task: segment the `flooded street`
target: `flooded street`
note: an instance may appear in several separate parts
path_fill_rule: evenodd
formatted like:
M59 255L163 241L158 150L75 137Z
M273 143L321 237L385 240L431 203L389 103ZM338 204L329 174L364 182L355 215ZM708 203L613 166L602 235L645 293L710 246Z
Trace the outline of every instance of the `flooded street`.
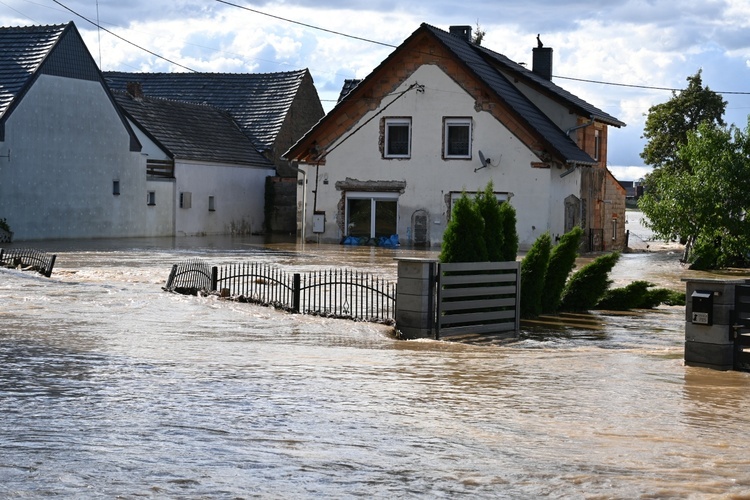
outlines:
M292 270L325 269L340 263L396 279L396 256L437 256L436 252L262 242L252 238L195 239L36 243L32 246L58 255L52 278L0 268L0 497L5 498L244 498L399 497L452 498L459 495L487 498L750 498L750 373L714 371L683 366L684 307L615 315L599 314L602 330L526 329L519 342L499 347L432 341L397 341L386 326L291 314L249 304L162 292L171 264L193 257L215 264L256 260ZM624 254L610 277L619 285L639 278L684 291L680 277L696 275L680 267L678 252Z

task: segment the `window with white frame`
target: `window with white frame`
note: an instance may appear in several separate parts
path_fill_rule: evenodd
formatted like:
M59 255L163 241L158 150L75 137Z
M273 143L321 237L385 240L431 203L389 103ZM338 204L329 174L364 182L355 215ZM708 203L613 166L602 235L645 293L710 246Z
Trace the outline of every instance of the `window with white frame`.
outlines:
M385 142L383 154L385 158L410 158L411 154L411 118L385 118L384 127Z
M444 135L443 139L444 147L443 154L444 158L471 159L471 134L472 122L470 118L444 118Z

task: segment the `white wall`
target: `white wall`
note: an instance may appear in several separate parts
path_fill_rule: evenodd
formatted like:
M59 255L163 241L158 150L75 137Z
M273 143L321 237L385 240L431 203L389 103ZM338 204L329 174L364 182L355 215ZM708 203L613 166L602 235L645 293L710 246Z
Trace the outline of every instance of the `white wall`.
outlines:
M446 226L449 208L446 200L452 191L481 191L492 178L496 191L513 193L510 202L517 211L517 226L521 247L526 248L543 232L563 227L562 201L570 192L561 192L551 197L552 186L568 188L571 179L559 179L560 170L531 168L530 163L541 161L526 146L488 112L476 111L474 100L437 66L422 66L401 85L394 94L406 89L414 82L425 85L424 93L410 91L351 137L346 134L338 147L326 157L326 164L320 167L320 176L328 175L328 184L318 183L317 207L313 206L315 182L315 167L303 166L308 172L306 233L308 238L316 238L312 233L312 214L314 208L326 211L326 232L320 235L320 241L339 242L343 235L337 224L342 192L335 189L335 184L348 178L357 180L404 181L407 187L399 199L398 235L403 244L412 233L411 216L419 208L428 212L430 221L430 240L433 245L439 244ZM412 116L412 154L409 160L383 160L378 145L380 118ZM471 117L473 121L472 160L443 160L441 156L443 117ZM478 156L479 149L492 161L493 166L476 171L481 166ZM377 108L350 129L354 130L382 108ZM393 98L387 98L380 106L385 106Z
M178 160L175 165L175 174L176 180L174 205L175 215L175 236L186 236L212 234L230 234L258 232L263 231L265 195L265 177L276 175L274 168L259 168L210 164ZM191 192L191 208L179 208L180 192ZM215 210L209 211L209 196L214 196Z
M17 240L140 236L145 235L146 191L145 160L140 153L129 151L130 137L100 83L46 75L41 75L6 121L5 143L0 143L0 155L11 148L11 162L0 157L0 217L6 218ZM113 180L120 180L120 196L113 195Z

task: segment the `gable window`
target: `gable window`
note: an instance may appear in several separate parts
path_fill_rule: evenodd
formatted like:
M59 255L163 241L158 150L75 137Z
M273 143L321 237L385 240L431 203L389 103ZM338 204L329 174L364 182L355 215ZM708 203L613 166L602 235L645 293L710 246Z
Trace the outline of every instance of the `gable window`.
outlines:
M470 118L444 118L444 150L443 152L444 158L452 158L471 159L471 128L472 122Z
M411 118L386 118L384 126L385 143L384 154L384 158L410 158L411 154L410 146L411 140Z

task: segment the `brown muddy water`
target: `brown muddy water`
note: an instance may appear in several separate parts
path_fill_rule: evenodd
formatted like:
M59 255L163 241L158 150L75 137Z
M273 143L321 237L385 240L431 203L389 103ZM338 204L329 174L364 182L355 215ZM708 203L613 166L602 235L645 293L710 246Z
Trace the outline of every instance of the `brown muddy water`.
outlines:
M396 277L395 255L435 255L411 251L262 242L252 239L194 239L40 243L33 246L59 254L52 278L0 269L0 498L303 498L392 497L439 498L750 498L750 374L683 366L684 307L616 315L598 314L603 329L525 328L520 342L500 347L432 341L397 341L385 326L289 314L254 305L169 294L161 290L172 263L194 256L216 264L257 259L291 269L326 268L340 264ZM682 290L678 252L625 254L611 275L618 284L641 278Z

